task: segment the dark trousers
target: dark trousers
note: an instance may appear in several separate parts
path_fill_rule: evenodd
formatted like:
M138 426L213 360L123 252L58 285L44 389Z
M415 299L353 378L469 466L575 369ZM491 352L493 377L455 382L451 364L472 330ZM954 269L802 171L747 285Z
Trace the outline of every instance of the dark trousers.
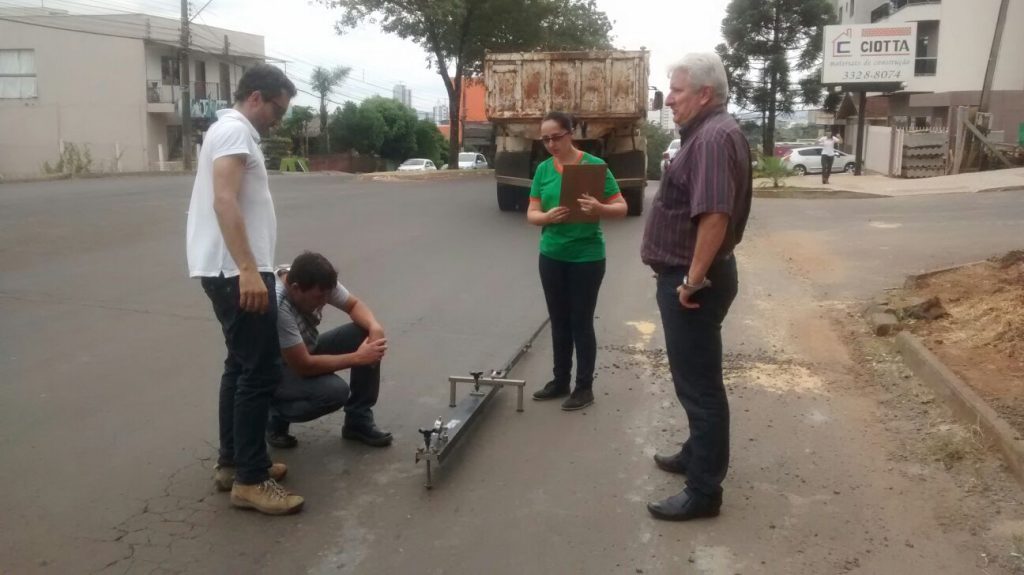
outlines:
M242 311L239 306L240 301L239 278L212 277L202 278L201 283L212 304L216 316L222 327L227 351L220 388L219 411L220 452L218 462L221 466L236 466L236 481L241 484L255 484L266 480L271 463L267 454L265 434L270 399L281 376L281 357L277 329L277 310L274 275L270 273L260 273L269 293L269 304L266 312L261 314Z
M685 270L668 271L657 276L657 299L662 318L668 357L676 393L687 415L690 435L683 445L683 460L687 469L687 488L715 499L721 497L721 484L727 473L729 458L729 407L723 380L721 325L737 293L738 285L735 257L731 257L713 264L707 275L712 285L694 294L691 300L701 305L696 310L681 307L676 289L683 281Z
M822 170L822 179L823 183L827 184L833 167L834 161L834 156L822 154L821 158Z
M357 427L373 424L372 409L378 400L380 385L380 363L368 366L351 367L351 387L340 377L333 373L304 378L285 365L283 380L276 390L271 407L271 432L286 433L290 423L311 421L344 408L346 414L345 425ZM312 354L317 355L335 355L355 352L369 334L356 324L347 324L320 335Z
M592 388L596 358L596 337L594 327L594 316L599 292L605 271L605 260L577 263L556 260L541 254L539 264L540 275L550 319L554 359L553 372L555 382L569 386L571 379L573 350L575 346L577 364L576 387L582 389Z

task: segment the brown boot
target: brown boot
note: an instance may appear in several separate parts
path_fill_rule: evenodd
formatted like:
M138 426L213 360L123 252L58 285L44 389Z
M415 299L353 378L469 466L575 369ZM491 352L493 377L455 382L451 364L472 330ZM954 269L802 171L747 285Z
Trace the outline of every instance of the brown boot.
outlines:
M268 479L262 483L253 485L234 484L231 491L231 504L237 507L254 509L268 515L285 515L300 512L305 500L300 496L290 493L282 487L273 479Z
M230 491L234 482L235 476L235 468L217 465L215 468L215 475L214 480L217 491L224 492ZM276 481L282 480L287 475L287 466L283 463L273 463L268 470L270 478Z

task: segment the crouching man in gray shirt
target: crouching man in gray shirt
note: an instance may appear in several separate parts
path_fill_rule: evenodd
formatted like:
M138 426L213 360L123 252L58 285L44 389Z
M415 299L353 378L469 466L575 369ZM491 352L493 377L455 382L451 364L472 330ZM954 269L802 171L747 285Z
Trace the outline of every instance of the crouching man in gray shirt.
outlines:
M392 434L376 428L371 410L378 400L380 385L380 363L387 349L384 331L368 305L351 294L338 280L337 271L325 257L318 253L304 252L289 267L277 271L278 333L284 362L283 377L271 403L271 412L267 435L268 444L278 448L293 448L298 440L288 432L290 423L311 421L343 408L346 415L341 437L376 447L386 447L392 443ZM348 314L353 322L320 334L318 330L323 308L327 303ZM346 369L351 369L351 386L335 373Z

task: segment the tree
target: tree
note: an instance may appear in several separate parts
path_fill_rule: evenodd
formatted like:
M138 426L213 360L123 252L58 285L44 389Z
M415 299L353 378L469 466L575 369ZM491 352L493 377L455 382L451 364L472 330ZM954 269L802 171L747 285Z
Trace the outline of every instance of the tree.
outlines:
M675 137L672 133L668 132L655 123L651 122L645 122L642 128L647 140L647 170L646 168L647 179L653 180L657 180L661 178L661 164L664 152Z
M353 102L347 102L343 108L335 111L331 120L328 133L339 145L339 149L353 149L363 154L373 154L392 161L403 161L416 153L418 146L417 131L419 123L414 110L392 99L377 96L366 99L357 107Z
M763 154L770 157L773 152L775 119L779 113L792 113L798 97L804 104L817 106L821 101L820 71L816 77L812 71L819 70L822 45L823 27L833 21L834 15L829 0L731 0L721 28L726 42L715 48L723 59L730 81L732 100L737 106L762 112ZM791 80L794 70L808 75L795 82Z
M414 153L416 157L431 159L435 165L439 166L443 164L441 156L441 145L444 141L444 138L434 123L428 120L419 120L416 125L415 129L416 149Z
M506 51L593 49L611 48L610 38L611 24L606 15L598 9L594 0L318 0L323 3L341 10L341 18L335 27L340 34L368 20L378 23L383 31L417 43L427 52L429 64L435 68L441 77L449 98L449 111L451 124L450 150L457 151L461 140L460 130L462 79L480 71L485 50ZM458 169L453 162L450 169Z
M336 109L329 122L328 130L328 134L338 150L351 150L357 148L357 139L359 118L359 109L358 105L351 101L347 101L342 108Z
M301 143L303 157L308 156L308 140L307 131L310 124L315 116L312 107L306 106L295 106L290 108L290 112L288 116L282 123L281 127L277 133L281 135L293 138L299 138Z
M328 120L327 100L335 89L343 83L352 70L347 67L340 66L329 69L318 66L313 70L309 84L320 99L320 131L323 143L322 148L325 153L330 153L330 140L327 128Z

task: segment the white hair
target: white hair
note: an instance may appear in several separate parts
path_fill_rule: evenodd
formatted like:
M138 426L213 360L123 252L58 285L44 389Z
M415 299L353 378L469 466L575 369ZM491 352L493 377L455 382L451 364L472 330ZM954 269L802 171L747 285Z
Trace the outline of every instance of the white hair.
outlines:
M720 57L714 53L689 53L680 60L670 66L668 71L670 76L678 72L686 72L690 87L699 88L707 86L711 88L717 100L722 104L728 101L728 81L724 66Z

